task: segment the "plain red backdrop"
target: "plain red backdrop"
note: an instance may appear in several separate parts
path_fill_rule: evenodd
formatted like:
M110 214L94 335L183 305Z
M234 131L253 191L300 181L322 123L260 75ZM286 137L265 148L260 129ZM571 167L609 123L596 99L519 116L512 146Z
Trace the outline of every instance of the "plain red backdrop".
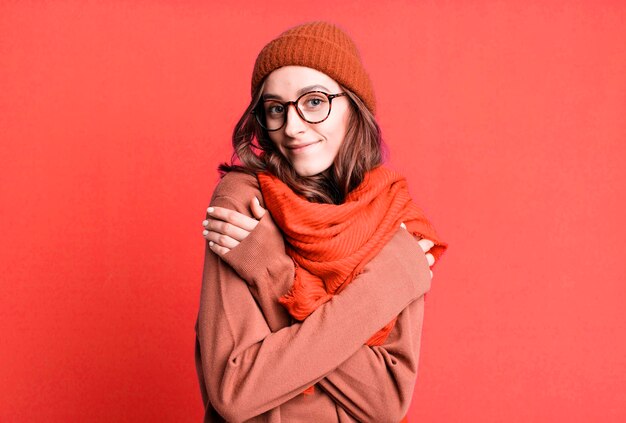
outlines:
M412 422L626 422L625 212L626 92L626 3L619 1L318 1L305 3L281 0L271 2L127 1L1 2L0 7L0 282L0 422L198 422L203 410L193 362L194 333L204 248L200 224L217 178L216 165L230 157L230 131L249 100L249 81L255 56L263 45L287 27L306 21L325 18L340 25L354 37L374 82L379 104L379 119L391 154L389 165L407 175L413 196L451 247L435 270L432 290L427 297L420 369L410 414Z

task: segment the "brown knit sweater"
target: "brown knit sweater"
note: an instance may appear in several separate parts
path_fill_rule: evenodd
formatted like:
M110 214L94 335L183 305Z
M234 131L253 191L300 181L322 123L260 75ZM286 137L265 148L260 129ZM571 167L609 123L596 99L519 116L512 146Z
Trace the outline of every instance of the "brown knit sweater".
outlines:
M267 212L252 233L222 259L206 248L202 287L196 331L196 364L205 411L204 422L211 422L399 422L407 413L416 379L424 308L424 295L430 288L429 267L423 250L408 232L400 228L392 239L343 292L319 308L302 322L294 322L278 300L293 284L294 270L292 259L286 254L282 235ZM255 194L264 206L256 177L232 171L222 179L215 190L211 205L233 209L250 216L249 201ZM370 347L363 344L377 331L398 314L396 325L383 345ZM313 384L316 388L313 395L303 395L302 391Z

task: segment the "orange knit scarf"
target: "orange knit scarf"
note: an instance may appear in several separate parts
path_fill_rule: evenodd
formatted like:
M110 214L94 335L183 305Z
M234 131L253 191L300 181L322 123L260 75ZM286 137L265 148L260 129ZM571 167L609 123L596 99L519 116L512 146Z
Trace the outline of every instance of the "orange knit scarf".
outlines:
M291 290L278 300L296 320L303 320L347 286L380 251L393 236L403 221L408 231L417 237L429 239L435 243L430 251L437 261L448 245L439 240L434 229L421 211L411 200L405 178L393 171L381 166L366 174L363 182L347 196L345 202L339 205L313 203L294 193L287 185L271 174L264 172L257 174L267 208L285 236L287 252L295 262L295 279ZM395 324L396 318L367 340L367 346L382 345Z

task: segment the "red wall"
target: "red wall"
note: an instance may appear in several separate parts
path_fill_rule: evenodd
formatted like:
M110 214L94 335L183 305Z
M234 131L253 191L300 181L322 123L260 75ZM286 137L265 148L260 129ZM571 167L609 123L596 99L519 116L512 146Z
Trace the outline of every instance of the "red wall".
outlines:
M624 245L626 122L626 3L618 1L484 1L299 2L278 0L271 2L138 1L134 2L1 2L0 8L0 422L191 422L201 420L201 402L193 361L194 324L198 303L204 245L200 225L216 179L216 165L230 156L230 131L249 99L249 79L256 54L266 42L290 25L325 18L341 25L355 38L377 90L380 123L391 152L390 165L408 176L413 196L451 246L436 271L427 302L419 377L409 417L415 422L620 422L626 420L626 334Z

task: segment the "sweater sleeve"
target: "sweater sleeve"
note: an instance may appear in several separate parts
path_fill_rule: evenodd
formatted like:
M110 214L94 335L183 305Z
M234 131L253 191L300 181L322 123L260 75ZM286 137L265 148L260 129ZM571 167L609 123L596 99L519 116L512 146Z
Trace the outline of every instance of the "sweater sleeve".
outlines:
M400 314L392 331L383 345L370 347L365 345L316 384L349 414L359 421L391 422L396 423L405 417L411 402L417 375L424 307L424 295L413 302Z
M384 282L366 266L357 283L351 284L340 294L318 309L303 322L291 325L272 333L248 286L231 267L206 247L197 334L201 358L199 364L209 400L214 408L228 421L244 421L278 406L299 394L306 388L322 379L361 348L369 337L420 296L425 282L417 265L399 259L405 246L401 243L390 242L371 263L386 269ZM389 297L390 289L398 294Z
M318 382L318 386L349 414L358 421L397 422L406 414L410 405L417 374L425 298L421 296L401 312L392 331L382 346L372 346L362 345L356 352ZM282 247L282 237L267 214L252 233L225 258L237 268L237 273L248 282L268 321L284 326L289 314L275 300L283 292L271 292L275 284L289 287L292 282L293 266L289 259L281 262L281 254L268 254L268 250L277 253ZM392 242L402 242L404 246L398 257L404 260L413 260L420 266L423 283L420 288L420 294L427 292L430 287L429 267L423 251L406 231L399 231ZM388 270L374 262L367 268L379 281L388 278ZM275 278L282 274L289 274L288 279L281 281ZM398 295L398 291L392 290L385 297ZM284 316L284 320L276 323L276 316ZM281 263L289 271L281 273ZM359 283L358 278L353 283Z

